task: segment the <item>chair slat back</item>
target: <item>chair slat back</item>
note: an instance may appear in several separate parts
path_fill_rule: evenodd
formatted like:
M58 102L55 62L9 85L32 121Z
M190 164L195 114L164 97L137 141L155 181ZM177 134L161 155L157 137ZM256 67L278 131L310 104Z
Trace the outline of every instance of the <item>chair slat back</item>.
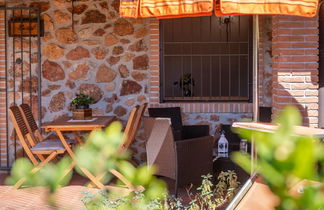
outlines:
M120 149L125 149L124 146L125 143L130 136L134 126L136 116L139 110L139 107L137 106L134 108L133 108L131 112L126 126L124 131L122 143L120 147Z
M144 104L140 106L139 107L137 112L132 126L130 131L129 131L126 136L124 133L124 138L123 143L120 148L120 149L125 150L123 149L128 149L129 147L133 142L141 121L141 119L144 113L147 106L147 103Z
M18 107L19 106L13 106L11 107L10 107L9 111L11 111L11 120L12 120L17 133L18 136L19 134L24 137L25 137L28 132L29 132L22 115Z
M34 143L28 130L22 115L18 107L19 106L11 106L8 111L9 112L9 116L12 122L16 132L19 140L23 148L30 159L33 163L35 165L39 164L38 163L38 162L34 156L33 155L30 149L30 145L33 145ZM25 141L26 137L28 141L28 142Z
M26 104L21 104L19 107L21 113L26 125L28 130L30 134L33 139L34 144L31 145L33 146L37 143L44 140L39 129L34 117L31 110L30 106Z
M36 132L34 131L38 130L38 126L32 113L30 106L26 104L21 104L19 107L21 111L24 115L23 118L25 115L25 121L29 124L30 130L31 128L30 132ZM28 126L27 127L28 129Z
M134 138L136 134L136 133L139 128L141 120L143 116L148 104L146 103L142 105L141 105L139 109L138 115L136 117L134 131Z

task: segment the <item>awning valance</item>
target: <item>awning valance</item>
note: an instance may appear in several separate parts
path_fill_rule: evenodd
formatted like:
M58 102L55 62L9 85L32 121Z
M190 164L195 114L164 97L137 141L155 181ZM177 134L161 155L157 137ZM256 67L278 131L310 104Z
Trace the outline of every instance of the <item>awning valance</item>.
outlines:
M154 17L167 18L189 16L208 16L212 15L213 7L213 0L120 0L120 15L124 17Z
M318 3L318 0L216 0L215 5L215 14L219 16L220 15L242 15L246 14L247 15L252 14L259 15L257 14L264 15L277 15L281 14L286 15L294 15L299 16L312 17L316 15Z
M232 15L239 15L264 14L268 14L272 15L281 14L302 16L309 17L314 17L317 11L318 0L120 0L120 15L124 17L151 17L166 18L196 16L207 16L211 15L213 10L217 16Z

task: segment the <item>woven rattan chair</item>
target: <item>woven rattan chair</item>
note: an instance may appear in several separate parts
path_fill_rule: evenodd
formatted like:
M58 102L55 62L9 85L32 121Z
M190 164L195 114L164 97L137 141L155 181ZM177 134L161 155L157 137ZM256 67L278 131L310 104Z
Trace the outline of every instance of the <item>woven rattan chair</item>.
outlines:
M45 141L61 142L59 139L47 139L43 137L37 124L31 110L30 106L27 104L21 104L19 107L20 110L28 130L34 140L35 143ZM75 141L71 139L67 139L67 143L70 144L74 144L75 142Z
M16 133L21 144L26 154L31 161L36 166L30 173L35 173L40 170L43 165L54 159L57 155L65 153L65 149L61 142L46 141L42 142L35 142L30 132L29 132L24 120L22 114L17 106L13 106L8 110L9 116L15 129ZM25 179L20 179L15 185L16 188L19 188L25 181ZM34 156L38 156L39 160Z
M154 124L151 131L146 131L146 133L150 133L146 146L147 156L147 161L149 165L155 165L158 169L156 175L167 177L175 180L175 193L177 196L178 187L190 184L196 184L201 183L201 176L212 172L213 162L212 154L213 144L213 136L207 136L199 137L178 141L180 140L175 141L172 130L171 124L171 120L167 118L145 118L145 121L149 121L151 125L154 120Z
M207 125L183 125L182 122L181 111L180 107L168 107L164 108L148 108L149 116L152 117L170 118L171 122L171 126L173 133L175 141L207 136L209 135L209 126Z

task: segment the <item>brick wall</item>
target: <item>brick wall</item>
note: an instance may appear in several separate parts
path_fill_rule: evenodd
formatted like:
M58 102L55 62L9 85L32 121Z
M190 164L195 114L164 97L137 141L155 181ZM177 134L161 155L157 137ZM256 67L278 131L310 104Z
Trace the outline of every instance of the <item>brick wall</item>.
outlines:
M288 16L274 16L272 29L273 41L272 45L273 51L273 94L272 98L273 112L274 117L282 108L288 104L296 105L302 113L303 117L303 124L309 126L316 127L318 124L318 58L318 38L318 18L307 18Z
M6 84L5 59L5 55L4 57L5 49L5 19L4 10L0 10L0 55L1 53L0 60L0 166L2 167L6 167L7 165L7 152L6 134L7 136L6 129Z

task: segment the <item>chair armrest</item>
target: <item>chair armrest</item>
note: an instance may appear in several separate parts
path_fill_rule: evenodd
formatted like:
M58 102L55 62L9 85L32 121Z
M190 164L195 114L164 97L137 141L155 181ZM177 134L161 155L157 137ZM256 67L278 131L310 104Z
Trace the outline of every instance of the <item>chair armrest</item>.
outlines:
M188 139L184 141L175 141L176 153L176 161L177 165L176 170L177 181L176 186L182 186L186 184L195 183L201 183L202 179L201 176L212 172L213 168L213 136L206 136L204 137L196 138L192 139Z
M182 139L186 139L197 138L207 136L211 135L209 133L209 125L187 125L182 127Z

